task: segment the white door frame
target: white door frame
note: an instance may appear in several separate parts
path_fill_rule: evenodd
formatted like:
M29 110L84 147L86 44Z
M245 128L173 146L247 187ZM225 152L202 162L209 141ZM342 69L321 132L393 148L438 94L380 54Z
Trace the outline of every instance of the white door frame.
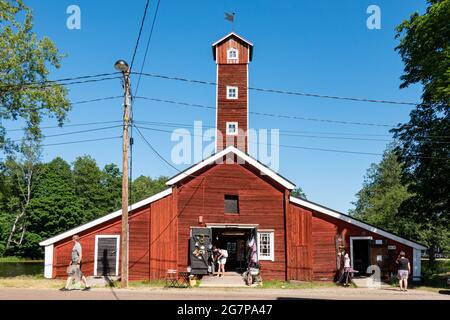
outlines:
M98 250L98 239L101 238L116 238L116 248L117 246L116 255L116 265L115 276L119 276L119 260L120 254L119 256L120 246L120 235L96 235L95 238L95 242L94 261L94 276L97 276L97 270Z
M374 238L371 236L350 236L350 254L351 264L351 268L354 269L354 265L353 250L353 240L371 240Z

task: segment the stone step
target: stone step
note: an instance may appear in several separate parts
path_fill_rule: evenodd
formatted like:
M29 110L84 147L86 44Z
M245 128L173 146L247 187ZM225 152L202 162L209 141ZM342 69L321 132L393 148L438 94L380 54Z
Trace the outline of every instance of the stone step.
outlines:
M118 280L119 278L118 276L104 277L94 276L90 276L86 278L89 285L99 287L111 286L113 282Z
M243 278L241 275L235 272L226 272L224 277L213 276L209 276L207 275L202 278L200 283L200 287L247 287Z
M352 282L356 287L361 288L380 289L385 288L389 288L390 286L389 284L383 283L385 282L375 280L373 277L357 277L359 278L354 278L353 277Z

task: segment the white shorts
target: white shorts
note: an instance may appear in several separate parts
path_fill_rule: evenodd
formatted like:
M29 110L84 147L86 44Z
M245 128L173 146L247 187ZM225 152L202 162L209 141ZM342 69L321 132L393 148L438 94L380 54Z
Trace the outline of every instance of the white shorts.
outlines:
M226 260L226 258L222 258L218 260L218 264L221 265L225 265L226 263L227 258Z

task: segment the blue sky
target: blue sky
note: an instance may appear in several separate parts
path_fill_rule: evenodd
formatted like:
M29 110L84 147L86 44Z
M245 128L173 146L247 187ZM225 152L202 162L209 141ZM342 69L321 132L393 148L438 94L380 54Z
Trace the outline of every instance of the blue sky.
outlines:
M419 101L421 88L417 86L402 90L398 89L404 65L394 49L398 42L395 38L395 26L415 11L424 12L426 1L410 0L384 1L264 1L231 1L219 0L173 1L161 0L159 11L144 72L211 81L216 81L216 67L212 57L211 44L232 30L231 25L224 18L224 12L236 12L235 31L254 43L254 56L249 68L249 86L332 95L406 101ZM52 71L51 78L55 79L93 74L114 72L113 64L120 57L130 62L146 0L120 1L89 0L53 1L27 0L27 4L35 11L35 30L39 36L49 36L67 57L63 60L61 69ZM371 163L380 161L381 156L349 154L287 148L280 148L280 173L303 188L309 199L344 212L351 208L357 191L361 188L364 174ZM408 120L410 106L377 104L312 98L249 91L250 111L293 115L299 117L395 125ZM312 132L308 135L327 137L321 138L290 136L280 136L280 144L317 148L382 153L391 138L387 127L347 125L323 122L295 120L250 115L250 127ZM215 106L215 87L210 86L143 77L140 86L139 95L153 98L173 100L210 106ZM206 125L214 125L215 110L192 108L148 101L136 100L134 106L134 120L193 124L194 120L201 120ZM71 163L77 156L88 154L95 158L100 166L113 162L121 164L121 140L109 140L100 142L45 147L43 160L47 161L59 155ZM120 120L122 116L122 107L120 99L75 106L69 114L67 124ZM172 176L177 172L161 162L135 134L133 161L133 178L142 175L156 176L163 175ZM72 102L121 95L120 80L70 86L70 98ZM166 132L145 131L146 136L160 153L168 160L174 143ZM44 144L120 135L120 127L103 131L60 137L47 138ZM381 9L381 30L370 30L366 27L367 7L376 3ZM70 30L66 27L67 7L74 4L81 8L81 30ZM135 72L140 68L156 1L151 1L148 16L136 62ZM44 134L64 133L85 128L45 129ZM365 140L334 139L338 137L373 138L377 141ZM19 128L20 124L8 122L7 129ZM43 125L54 125L55 121L49 118ZM18 132L11 132L10 137L17 137Z

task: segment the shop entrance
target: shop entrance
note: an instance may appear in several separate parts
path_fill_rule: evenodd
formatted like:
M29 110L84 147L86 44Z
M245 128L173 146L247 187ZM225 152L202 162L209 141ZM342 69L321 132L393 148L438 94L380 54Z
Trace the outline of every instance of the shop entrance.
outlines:
M370 264L370 245L371 237L350 237L351 247L351 262L353 269L358 271L358 276L367 276L367 269Z
M252 231L255 229L233 228L212 228L212 243L219 248L227 250L228 254L227 262L225 267L227 272L228 271L244 272L247 268L247 259L249 251L247 244L248 240L252 237Z

